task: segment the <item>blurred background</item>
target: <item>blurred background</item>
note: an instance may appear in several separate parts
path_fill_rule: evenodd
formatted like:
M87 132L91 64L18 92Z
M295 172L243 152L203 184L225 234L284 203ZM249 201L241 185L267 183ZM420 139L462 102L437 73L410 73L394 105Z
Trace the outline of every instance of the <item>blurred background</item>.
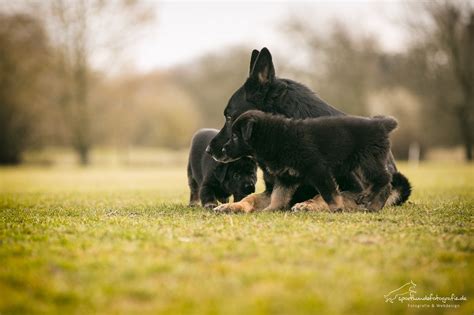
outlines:
M129 0L70 0L16 1L0 0L0 164L54 165L79 164L133 166L183 164L192 134L200 127L220 128L224 122L223 111L228 99L247 77L250 51L267 46L273 55L277 76L290 78L304 83L332 105L350 114L363 115L387 114L395 116L400 124L393 136L393 152L398 160L445 160L472 161L474 130L474 1L375 1L243 2L213 1L169 2Z

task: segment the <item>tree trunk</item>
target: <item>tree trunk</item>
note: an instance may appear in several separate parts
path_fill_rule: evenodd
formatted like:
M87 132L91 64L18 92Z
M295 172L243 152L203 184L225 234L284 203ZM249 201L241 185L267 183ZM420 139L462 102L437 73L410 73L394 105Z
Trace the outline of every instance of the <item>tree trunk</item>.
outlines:
M88 100L88 81L87 64L85 61L85 52L81 51L78 55L74 78L75 102L77 107L76 128L74 138L75 136L76 149L79 155L81 165L85 166L89 164L89 154L91 146L90 114Z
M472 135L473 133L471 129L469 105L467 104L459 108L458 115L459 125L465 151L465 157L468 162L473 162L473 152Z
M20 164L21 160L21 156L20 152L17 151L7 147L6 148L2 147L0 149L0 165L16 165Z
M89 165L90 162L89 155L90 150L89 147L85 146L84 147L80 147L76 150L79 156L79 161L81 166L85 166Z
M22 136L18 136L19 132L12 126L8 122L8 115L3 112L0 112L0 165L16 165L21 163L22 149L23 148L21 144L23 140ZM0 104L1 107L4 104Z

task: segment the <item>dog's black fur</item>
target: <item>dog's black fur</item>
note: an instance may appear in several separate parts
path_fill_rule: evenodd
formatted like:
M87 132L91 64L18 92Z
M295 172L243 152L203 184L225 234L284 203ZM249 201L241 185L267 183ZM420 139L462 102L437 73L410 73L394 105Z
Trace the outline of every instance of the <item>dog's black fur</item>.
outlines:
M232 122L236 120L238 116L249 110L256 109L269 113L282 115L289 118L314 118L324 116L345 116L346 114L329 105L304 85L288 79L283 79L276 77L271 54L267 48L263 48L260 52L256 50L252 51L249 76L246 81L231 97L224 111L226 121L223 127L212 140L207 151L218 160L225 160L226 156L222 151L224 144L229 140ZM388 170L392 175L392 194L389 205L398 205L404 203L408 198L411 192L410 182L397 169L393 157L390 153L386 166ZM348 177L337 179L341 190L359 193L359 183L363 178L356 172ZM302 185L294 192L291 205L312 198L317 193L312 186ZM266 164L258 163L264 173L265 193L270 195L274 187L275 177L266 170Z
M215 207L217 204L217 200L221 202L228 202L228 198L233 195L234 201L238 201L255 191L256 175L257 167L255 161L249 158L244 158L231 163L223 163L215 161L210 155L206 154L205 150L212 138L216 136L219 130L211 129L201 129L195 133L192 139L187 169L188 179L188 183L190 190L190 206L197 205L200 199L203 207Z
M364 201L367 209L374 211L381 209L389 196L391 175L385 168L390 150L389 133L398 126L394 118L378 116L373 119L353 116L323 117L303 120L291 119L254 110L242 114L233 124L231 138L224 146L223 150L229 160L236 160L248 156L253 156L261 164L266 165L267 171L274 175L279 185L285 187L297 186L304 183L316 188L331 210L342 209L341 200L336 200L339 195L336 178L344 178L359 168L366 181L371 187ZM286 206L285 201L279 200L282 204Z

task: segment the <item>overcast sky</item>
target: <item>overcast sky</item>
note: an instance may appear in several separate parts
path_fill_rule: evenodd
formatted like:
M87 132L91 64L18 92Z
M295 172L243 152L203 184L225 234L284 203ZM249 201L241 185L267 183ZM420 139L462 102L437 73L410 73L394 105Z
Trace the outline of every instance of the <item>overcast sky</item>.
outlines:
M370 32L379 36L383 46L390 50L398 50L402 47L404 35L403 29L398 22L405 3L393 0L365 1L347 1L278 2L271 1L193 1L155 2L157 20L149 26L145 36L140 37L130 55L130 61L139 71L146 71L156 68L166 68L189 61L208 52L218 51L234 45L245 45L258 48L266 46L274 52L283 55L291 51L281 33L282 22L295 15L305 23L323 29L329 20L336 18L348 24L354 32Z

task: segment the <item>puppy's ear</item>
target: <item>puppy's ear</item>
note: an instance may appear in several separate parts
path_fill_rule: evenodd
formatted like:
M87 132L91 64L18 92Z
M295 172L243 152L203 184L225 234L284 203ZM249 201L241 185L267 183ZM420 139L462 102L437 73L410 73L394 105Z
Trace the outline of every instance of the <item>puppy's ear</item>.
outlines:
M255 49L254 49L251 54L250 65L249 71L249 75L251 75L253 67L254 67L255 63L256 60L259 54L259 51Z
M272 57L268 49L266 47L261 50L256 59L250 73L250 78L252 78L258 82L263 85L269 82L272 82L275 76L275 71L274 66L272 61ZM252 53L252 59L254 54Z
M252 118L250 119L249 119L242 125L241 130L242 136L244 141L247 142L249 141L252 135L253 129L255 122Z
M227 173L229 165L227 164L221 164L216 168L215 173L215 175L217 179L220 183L223 183Z

